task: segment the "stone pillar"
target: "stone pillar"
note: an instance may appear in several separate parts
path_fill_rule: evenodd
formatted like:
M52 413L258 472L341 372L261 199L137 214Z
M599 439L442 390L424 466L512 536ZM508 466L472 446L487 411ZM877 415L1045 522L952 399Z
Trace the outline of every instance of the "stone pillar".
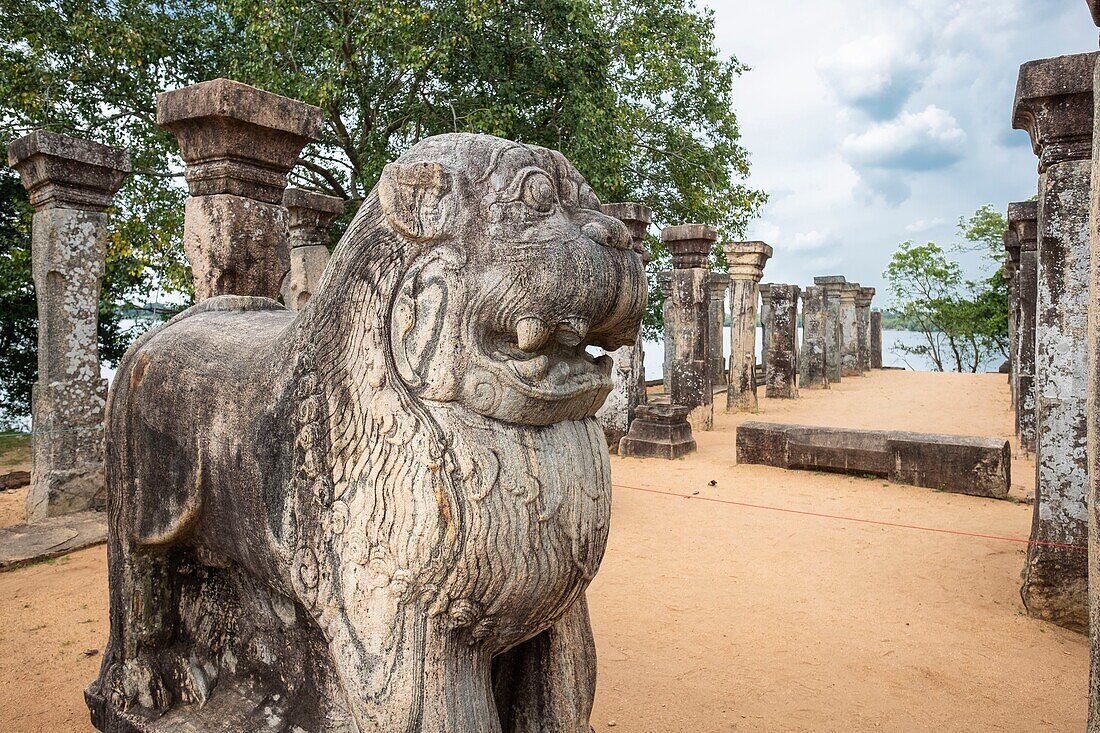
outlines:
M1008 204L1008 224L1020 244L1020 263L1016 278L1019 302L1018 337L1013 357L1017 363L1017 410L1019 445L1025 452L1034 453L1036 448L1035 341L1036 312L1038 283L1037 238L1038 204L1034 200Z
M798 286L783 284L773 284L770 289L771 293L772 307L770 338L768 342L768 350L764 355L766 370L766 387L765 396L771 398L797 398L798 394L797 306L800 290Z
M292 310L300 310L316 290L329 259L329 231L334 221L344 210L344 199L295 188L289 188L284 193L283 204L289 213L289 229L290 270L283 282L281 290L284 304Z
M1019 291L1017 274L1019 270L1020 252L1020 242L1010 227L1003 236L1006 259L1002 269L1008 295L1009 379L1011 402L1015 417L1015 433L1019 439L1019 363L1017 357L1019 332Z
M305 144L318 139L323 113L315 107L226 79L216 79L157 95L157 123L176 136L184 162L190 195L185 204L183 247L193 270L196 301L219 295L230 294L277 298L284 278L290 269L288 214L282 203L288 175Z
M38 309L38 373L32 396L32 480L26 503L27 522L38 522L48 517L103 506L106 499L103 446L103 424L107 382L100 377L97 330L99 298L107 241L107 209L112 206L114 195L131 168L127 151L43 131L35 131L9 144L7 162L19 172L34 210L32 226L32 270Z
M761 361L765 367L765 375L773 321L773 314L771 284L767 283L762 283L758 285L758 290L760 297L760 307L759 316L761 339Z
M799 387L803 389L819 389L828 388L829 382L826 372L826 355L827 325L825 289L820 286L809 286L802 291L803 313L803 335L800 359L800 368Z
M868 373L871 369L870 341L871 341L870 307L876 291L874 287L860 287L856 295L856 318L858 367L861 373Z
M635 415L636 408L646 402L643 338L640 332L634 345L622 347L611 353L613 361L612 377L613 389L595 416L603 428L610 452L617 453L621 440L628 432ZM601 206L603 213L618 219L626 225L630 233L636 249L643 249L643 263L648 264L650 255L644 246L645 236L652 217L651 209L639 203L616 203Z
M671 312L674 335L674 357L670 378L670 400L672 404L691 408L688 419L694 430L710 431L713 427L713 395L709 369L710 347L709 342L710 316L708 284L710 273L708 266L710 253L718 233L712 226L700 224L687 224L665 228L660 236L671 253L673 263L671 292L672 306Z
M758 405L756 392L755 357L755 338L757 318L757 289L766 263L773 253L772 247L760 241L724 243L724 249L729 265L730 285L731 351L727 391L726 412L755 411Z
M862 372L859 367L858 360L858 336L856 306L856 301L860 288L859 283L845 283L840 292L841 356L841 376L861 376Z
M841 292L846 282L845 277L840 275L814 277L815 284L824 288L826 301L826 344L825 348L826 362L826 370L829 381L835 383L841 381L842 375L842 358Z
M711 271L708 285L710 298L709 302L711 327L708 335L710 348L710 375L712 388L726 387L726 361L722 336L726 312L725 307L726 294L729 287L729 275L723 272Z
M1093 110L1092 81L1097 52L1027 62L1021 67L1013 114L1013 127L1027 130L1039 159L1038 248L1036 343L1036 402L1037 470L1035 505L1031 541L1084 546L1087 541L1088 462L1087 457L1087 320L1090 261L1089 244L1089 196ZM1074 629L1087 629L1087 558L1084 552L1050 544L1031 544L1029 550L1021 595L1029 614Z
M664 352L662 374L663 390L666 395L671 394L671 379L672 365L675 359L675 345L676 341L672 316L672 301L671 297L672 281L671 272L666 271L657 273L656 278L663 297L662 310L663 340L663 348Z
M882 313L876 310L872 310L870 316L870 337L871 369L883 369L882 331Z

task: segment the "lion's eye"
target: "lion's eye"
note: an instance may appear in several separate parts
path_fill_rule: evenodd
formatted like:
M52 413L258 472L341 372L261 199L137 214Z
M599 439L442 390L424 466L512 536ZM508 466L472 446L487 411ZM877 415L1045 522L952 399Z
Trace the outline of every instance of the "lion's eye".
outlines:
M550 212L558 202L555 189L552 182L546 175L535 174L527 177L524 183L523 198L525 203L532 208L541 212Z

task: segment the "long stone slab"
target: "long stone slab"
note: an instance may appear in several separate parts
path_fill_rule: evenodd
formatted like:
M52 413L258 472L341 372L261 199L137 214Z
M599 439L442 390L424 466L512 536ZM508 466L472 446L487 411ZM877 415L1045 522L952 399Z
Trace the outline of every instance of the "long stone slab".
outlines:
M91 510L51 517L31 524L18 524L0 529L0 571L14 569L31 563L66 554L88 547L106 542L107 520L105 513Z
M1004 439L895 431L883 431L769 423L750 421L737 427L736 444L737 462L784 468L882 476L891 481L957 493L995 498L1006 498L1010 484L1011 453L1008 441Z

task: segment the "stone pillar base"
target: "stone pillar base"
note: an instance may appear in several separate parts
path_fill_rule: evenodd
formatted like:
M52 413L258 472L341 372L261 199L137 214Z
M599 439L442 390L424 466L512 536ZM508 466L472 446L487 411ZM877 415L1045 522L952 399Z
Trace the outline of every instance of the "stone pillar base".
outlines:
M654 405L639 405L635 411L635 418L631 423L629 433L619 442L619 455L630 457L674 459L695 451L697 447L693 438L692 427L688 420L689 408L676 405Z

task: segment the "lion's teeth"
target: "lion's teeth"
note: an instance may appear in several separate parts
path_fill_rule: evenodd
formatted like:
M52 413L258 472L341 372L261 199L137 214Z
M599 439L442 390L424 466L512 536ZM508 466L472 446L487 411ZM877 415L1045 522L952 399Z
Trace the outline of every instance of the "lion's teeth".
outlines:
M529 316L519 319L516 324L517 347L526 352L535 352L545 345L551 333L548 324L540 318L533 316Z
M614 360L609 354L603 354L595 359L595 364L603 375L610 376L612 371Z
M549 359L546 355L541 355L532 359L512 361L512 364L519 375L528 379L535 381L541 380L545 378L549 370Z
M560 323L555 333L555 338L562 344L571 347L576 347L582 342L587 334L589 324L587 320L577 317L570 317Z

